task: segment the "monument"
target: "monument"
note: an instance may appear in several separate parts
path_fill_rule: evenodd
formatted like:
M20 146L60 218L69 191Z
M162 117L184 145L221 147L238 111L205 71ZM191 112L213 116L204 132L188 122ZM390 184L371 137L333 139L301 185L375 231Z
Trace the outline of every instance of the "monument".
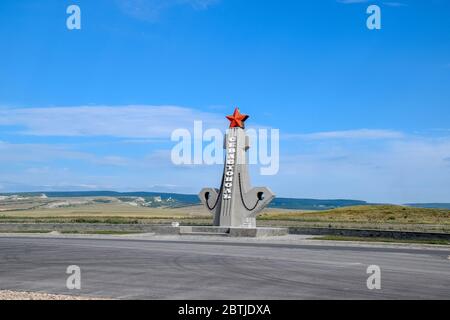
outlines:
M244 122L248 119L248 115L241 114L237 107L233 114L226 117L230 122L230 127L224 139L224 148L226 151L225 163L220 188L205 188L200 191L199 197L209 212L213 214L213 225L217 227L230 228L264 229L265 233L273 234L286 233L286 230L279 228L256 228L256 216L275 198L275 194L269 189L265 187L251 187L248 169L247 152L250 147L249 137L246 135Z

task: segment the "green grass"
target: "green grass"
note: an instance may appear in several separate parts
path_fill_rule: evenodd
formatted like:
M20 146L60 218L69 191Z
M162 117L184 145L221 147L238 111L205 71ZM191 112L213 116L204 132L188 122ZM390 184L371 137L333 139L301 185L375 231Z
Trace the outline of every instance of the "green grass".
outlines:
M352 223L356 222L364 223L369 222L369 223L412 224L445 224L450 225L450 210L440 209L416 208L412 207L389 205L367 205L363 206L358 206L346 207L323 211L305 212L279 213L265 213L258 219L263 220L278 220L293 221L316 222L343 222Z
M268 208L265 213L258 217L259 221L316 222L325 223L365 223L414 224L425 224L450 225L450 210L440 209L416 208L412 207L389 205L365 205L339 208L323 211L304 211L282 210L274 211ZM166 221L177 220L184 221L211 220L211 216L195 214L185 214L178 208L175 215L173 209L160 209L153 211L149 210L147 214L137 214L133 215L129 212L123 213L119 211L110 212L107 207L99 211L87 212L89 211L71 212L70 210L54 212L51 215L49 209L43 212L39 211L34 211L24 212L17 214L11 212L0 214L0 222L57 222L80 223L105 223L116 224L121 223L134 224L149 221Z
M201 221L206 220L210 221L212 219L206 219L202 216L186 217L160 216L141 217L99 216L74 216L70 217L58 216L31 216L33 215L26 216L0 215L0 223L94 223L117 224L127 224L152 223L159 222L167 224L173 221Z
M64 231L58 231L59 233L64 234L89 234L110 235L115 235L136 234L142 233L144 232L134 231L120 231L104 230L88 231L70 230L66 230ZM23 230L19 231L15 230L15 231L8 230L6 231L0 231L0 235L1 233L10 234L8 233L28 234L35 234L33 233L46 234L51 232L55 230Z
M0 233L31 233L48 233L52 231L46 230L26 230L22 231L12 230L5 230L7 231L1 230Z
M401 239L383 238L355 237L347 236L329 235L326 236L322 236L311 238L314 240L319 240L342 241L352 241L375 242L399 243L424 244L446 245L450 245L450 240L438 239L417 240L409 239Z
M391 230L402 231L433 232L450 233L450 210L419 208L390 205L365 205L339 208L325 211L308 211L273 209L266 209L262 215L258 217L258 225L262 226L293 227L317 227L355 229ZM212 218L203 207L197 206L182 208L138 208L115 204L103 203L72 208L42 209L34 209L17 212L9 211L0 212L0 223L89 223L98 224L102 223L109 224L160 224L167 225L174 221L178 221L184 225L212 225Z
M90 234L109 235L117 235L136 234L142 233L144 232L134 231L118 231L106 230L86 231L69 230L67 231L62 231L59 233L66 234Z

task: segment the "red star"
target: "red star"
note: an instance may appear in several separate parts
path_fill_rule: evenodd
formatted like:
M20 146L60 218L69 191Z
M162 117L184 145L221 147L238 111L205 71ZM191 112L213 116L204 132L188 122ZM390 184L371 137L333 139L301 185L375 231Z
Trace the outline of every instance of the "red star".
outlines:
M238 108L235 108L233 115L227 116L226 117L229 121L230 119L230 128L238 127L243 128L244 128L244 121L248 119L249 116L247 115L241 114Z

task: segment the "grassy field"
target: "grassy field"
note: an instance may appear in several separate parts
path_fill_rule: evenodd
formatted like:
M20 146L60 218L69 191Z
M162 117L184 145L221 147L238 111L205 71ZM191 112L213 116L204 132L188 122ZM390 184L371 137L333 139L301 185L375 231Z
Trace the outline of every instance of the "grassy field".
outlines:
M450 232L450 210L438 209L428 209L388 205L366 205L340 208L326 211L305 211L278 209L266 209L258 218L258 226L272 226L354 228L412 231ZM4 206L0 212L0 223L13 222L47 222L86 223L143 223L166 224L176 221L186 225L210 225L212 221L211 215L201 206L194 206L179 208L157 208L134 206L125 203L117 202L104 203L98 202L52 208L37 206L33 203L29 203L27 208L23 205L18 209L11 206Z
M365 205L339 208L325 211L303 212L278 212L274 213L270 212L263 213L258 219L262 222L282 223L287 226L301 226L322 227L376 229L389 230L435 232L450 232L450 210L438 209L429 209L389 205Z
M326 211L281 213L265 213L259 219L266 220L285 220L298 221L321 222L353 222L386 223L395 223L406 224L410 223L417 224L450 224L450 210L438 209L430 209L388 205L367 205L363 206L344 207Z
M29 208L25 208L25 204L19 203L18 208L10 206L8 207L4 206L0 206L0 216L31 218L56 217L132 217L150 218L163 217L181 217L206 216L210 215L200 206L194 206L178 208L157 208L137 206L132 206L126 203L120 202L114 202L110 203L91 203L58 207L54 208L40 207L33 204L28 204Z

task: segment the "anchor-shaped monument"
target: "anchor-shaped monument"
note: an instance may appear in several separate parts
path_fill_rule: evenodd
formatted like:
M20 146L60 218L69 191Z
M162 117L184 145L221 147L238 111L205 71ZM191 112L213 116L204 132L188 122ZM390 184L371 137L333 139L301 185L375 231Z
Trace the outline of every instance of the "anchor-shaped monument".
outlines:
M250 147L249 136L246 135L244 122L248 119L248 115L241 114L238 108L237 107L232 115L226 117L230 122L230 127L224 139L224 148L226 151L225 163L220 188L205 188L200 191L199 196L201 201L213 216L213 226L223 228L228 228L230 235L243 236L274 235L282 235L287 233L287 228L256 228L256 216L275 198L275 194L267 187L251 187L246 153Z

